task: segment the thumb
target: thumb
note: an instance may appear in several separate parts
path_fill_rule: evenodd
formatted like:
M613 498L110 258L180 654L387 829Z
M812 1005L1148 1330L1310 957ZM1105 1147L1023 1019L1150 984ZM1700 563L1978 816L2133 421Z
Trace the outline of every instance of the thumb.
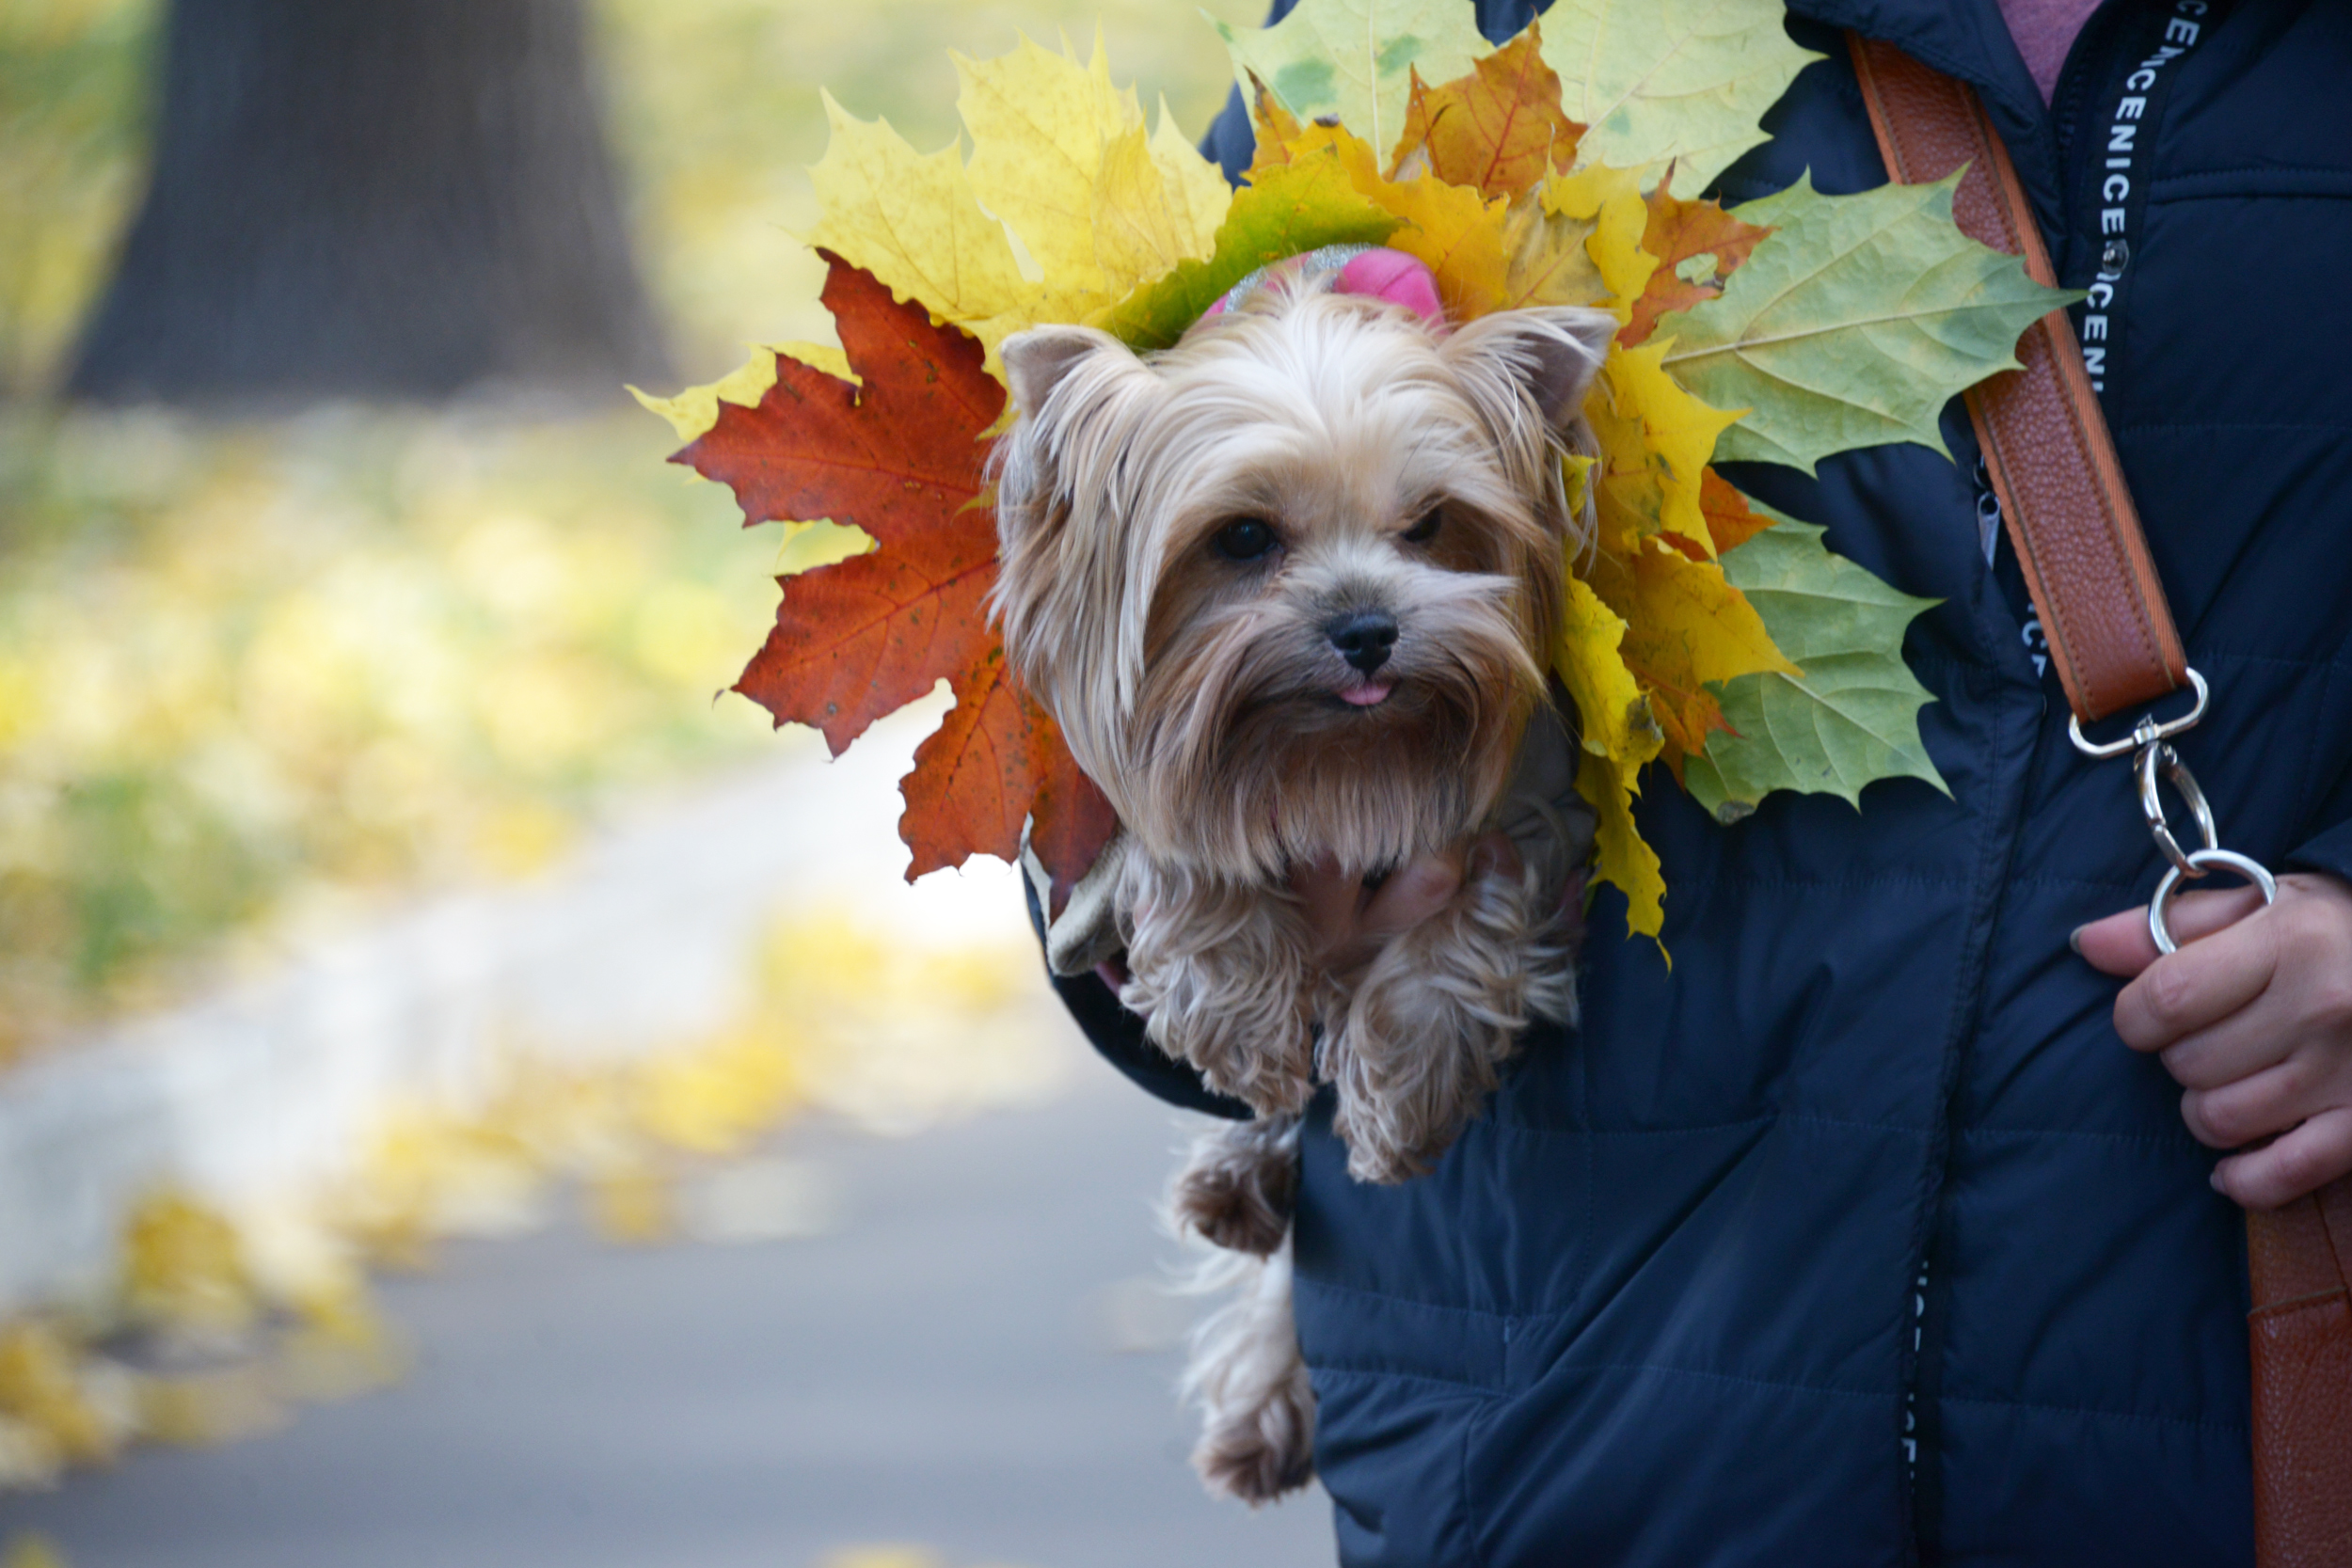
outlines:
M2146 905L2083 925L2070 936L2070 943L2095 970L2122 978L2135 977L2161 957L2150 930ZM2262 905L2260 891L2249 887L2205 893L2191 893L2175 897L2168 908L2168 926L2177 944L2185 945L2236 923Z

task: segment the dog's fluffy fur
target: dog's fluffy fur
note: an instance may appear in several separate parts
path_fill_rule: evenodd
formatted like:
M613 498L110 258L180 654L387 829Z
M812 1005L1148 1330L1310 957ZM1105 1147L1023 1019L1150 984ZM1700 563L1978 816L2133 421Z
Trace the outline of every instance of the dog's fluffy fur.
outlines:
M1187 1385L1209 1410L1199 1463L1213 1485L1256 1501L1304 1481L1310 1467L1312 1407L1290 1323L1287 1235L1298 1119L1318 1080L1335 1087L1334 1121L1357 1179L1393 1182L1426 1171L1494 1087L1497 1067L1531 1016L1566 1017L1574 1000L1557 865L1540 855L1477 863L1453 901L1352 973L1327 973L1288 879L1295 865L1315 863L1367 881L1494 827L1546 679L1579 523L1566 499L1560 457L1580 444L1578 410L1616 323L1602 312L1562 308L1496 313L1449 333L1395 306L1335 293L1312 281L1276 283L1148 361L1089 328L1047 327L1009 339L1002 352L1020 418L997 449L997 507L1003 571L994 601L1014 671L1058 721L1077 760L1115 804L1128 841L1114 901L1132 977L1124 994L1155 1042L1262 1118L1207 1140L1180 1181L1175 1209L1189 1228L1252 1263L1262 1277L1203 1330ZM1394 639L1383 661L1351 657L1343 627L1369 615Z

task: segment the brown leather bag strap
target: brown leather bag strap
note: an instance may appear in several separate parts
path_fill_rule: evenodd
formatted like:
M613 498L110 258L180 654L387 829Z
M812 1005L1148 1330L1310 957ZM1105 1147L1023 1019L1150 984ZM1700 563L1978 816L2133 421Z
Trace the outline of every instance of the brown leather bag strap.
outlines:
M2016 350L2023 370L1996 375L1970 392L1967 401L1990 477L2071 705L2084 724L2147 703L2186 685L2186 661L2068 317L2054 310L2026 330ZM2035 218L2004 147L1967 85L1920 65L1891 45L1849 34L1855 69L1890 177L1898 183L1932 182L1967 167L1954 197L1954 217L1963 231L1997 251L2024 257L2029 276L2048 286L2056 281Z
M2188 669L2068 317L2054 311L2026 331L2017 350L2023 370L1992 377L1967 398L1990 475L2078 723L2138 705L2182 687ZM2263 1568L2344 1568L2352 1562L2352 1177L2274 1212L2249 1212L2256 1557ZM1881 42L1848 34L1854 66L1890 177L1903 184L1938 180L1966 165L1953 205L1962 230L1994 248L2025 258L2029 275L2047 285L2056 282L2033 214L2006 150L1971 89Z

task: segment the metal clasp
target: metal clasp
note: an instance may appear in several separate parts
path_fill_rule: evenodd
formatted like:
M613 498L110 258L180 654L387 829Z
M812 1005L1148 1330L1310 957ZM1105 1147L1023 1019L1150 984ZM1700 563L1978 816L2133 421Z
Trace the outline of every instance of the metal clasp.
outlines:
M2144 715L2128 736L2113 742L2094 743L2085 738L2078 715L2070 717L2070 733L2074 745L2087 756L2101 760L2143 748L2188 730L2201 721L2208 707L2209 689L2203 677L2192 668L2185 672L2194 691L2194 705L2188 714L2170 721L2159 721L2152 715Z
M2186 672L2196 698L2189 713L2163 721L2145 714L2125 739L2094 745L2084 737L2078 718L2070 719L2070 735L2076 748L2091 758L2109 758L2137 750L2134 765L2142 816L2161 854L2169 863L2152 898L2148 915L2151 936L2161 954L2174 953L2178 946L2169 928L2169 909L2183 881L2203 879L2213 869L2229 871L2260 889L2266 904L2276 902L2277 882L2270 871L2250 858L2220 847L2215 816L2195 777L2168 739L2196 725L2205 714L2210 697L2206 681L2193 669ZM2173 832L2159 791L2159 778L2170 784L2190 811L2202 842L2200 848L2185 851Z

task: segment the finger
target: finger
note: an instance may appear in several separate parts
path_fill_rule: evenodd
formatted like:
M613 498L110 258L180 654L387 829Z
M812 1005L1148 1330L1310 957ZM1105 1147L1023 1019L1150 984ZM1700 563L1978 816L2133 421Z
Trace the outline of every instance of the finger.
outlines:
M2070 938L2070 944L2097 971L2121 977L2136 976L2160 956L2148 927L2146 906L2121 911L2077 927Z
M2301 1034L2297 1022L2283 1017L2285 1009L2276 1005L2275 988L2252 1005L2208 1028L2197 1031L2162 1049L2160 1055L2167 1071L2185 1088L2211 1089L2244 1080L2284 1062L2294 1054Z
M1515 880L1523 874L1524 863L1516 846L1506 833L1493 832L1479 838L1471 847L1467 863L1465 876L1471 879L1498 877Z
M1364 936L1385 939L1413 927L1443 908L1458 891L1463 878L1465 855L1460 846L1437 853L1415 858L1388 879L1364 907L1358 927Z
M2339 1108L2321 1113L2265 1148L2221 1160L2213 1173L2213 1185L2233 1200L2249 1209L2267 1210L2280 1207L2352 1172L2352 1108Z
M2118 997L2113 1017L2118 1035L2134 1049L2156 1052L2246 1007L2268 987L2276 971L2277 952L2274 923L2255 917L2224 927L2148 966Z
M2146 905L2081 926L2071 936L2070 942L2096 970L2122 977L2137 976L2160 957L2150 929ZM2258 890L2243 887L2222 891L2185 894L2168 905L2168 927L2179 946L2185 946L2238 922L2262 905Z
M2293 1129L2308 1117L2330 1108L2320 1101L2320 1086L2306 1062L2298 1056L2211 1089L2189 1089L2183 1095L2182 1115L2193 1136L2211 1148L2236 1149Z

